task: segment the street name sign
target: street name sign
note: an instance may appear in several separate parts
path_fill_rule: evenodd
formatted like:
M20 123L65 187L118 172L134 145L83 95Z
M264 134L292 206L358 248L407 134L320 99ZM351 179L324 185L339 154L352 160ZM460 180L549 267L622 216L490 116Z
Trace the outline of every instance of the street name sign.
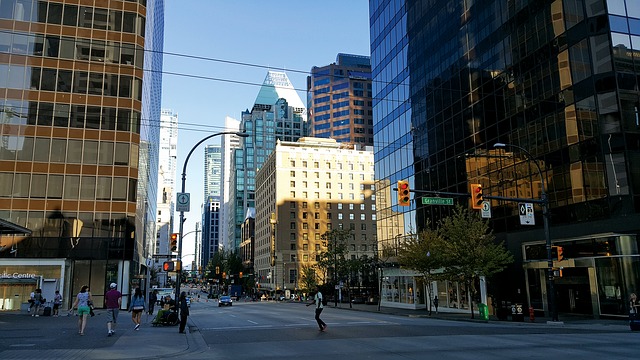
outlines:
M453 205L453 198L449 198L431 197L422 197L422 204L425 205Z

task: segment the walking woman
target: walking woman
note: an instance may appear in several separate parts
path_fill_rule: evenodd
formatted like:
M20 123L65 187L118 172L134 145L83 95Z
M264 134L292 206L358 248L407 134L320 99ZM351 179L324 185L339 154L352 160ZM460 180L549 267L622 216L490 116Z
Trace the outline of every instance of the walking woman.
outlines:
M180 320L179 333L183 333L184 335L188 316L189 316L189 309L186 297L186 293L183 291L180 295L179 305L180 313Z
M84 331L86 327L88 317L90 313L91 309L89 305L89 301L92 301L91 294L87 285L82 286L80 291L77 295L71 310L77 308L79 318L78 323L78 333L82 336L84 335Z
M132 314L132 320L135 325L134 329L138 331L141 324L141 315L145 310L146 306L146 302L144 297L140 288L139 287L135 289L133 298L132 298L129 310Z

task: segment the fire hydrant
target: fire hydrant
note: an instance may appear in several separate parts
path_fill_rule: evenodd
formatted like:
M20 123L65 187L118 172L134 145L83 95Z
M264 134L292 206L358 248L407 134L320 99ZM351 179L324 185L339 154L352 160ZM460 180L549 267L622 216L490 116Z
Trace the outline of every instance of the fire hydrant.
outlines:
M529 309L529 314L530 322L535 322L535 315L533 306L530 306Z

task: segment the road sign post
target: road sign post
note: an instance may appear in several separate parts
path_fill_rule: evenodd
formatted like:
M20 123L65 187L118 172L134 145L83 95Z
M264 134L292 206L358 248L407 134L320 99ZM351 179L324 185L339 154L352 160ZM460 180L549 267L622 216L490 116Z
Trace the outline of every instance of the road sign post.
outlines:
M482 202L481 207L481 217L484 218L491 218L491 210L490 201L486 201L486 200Z

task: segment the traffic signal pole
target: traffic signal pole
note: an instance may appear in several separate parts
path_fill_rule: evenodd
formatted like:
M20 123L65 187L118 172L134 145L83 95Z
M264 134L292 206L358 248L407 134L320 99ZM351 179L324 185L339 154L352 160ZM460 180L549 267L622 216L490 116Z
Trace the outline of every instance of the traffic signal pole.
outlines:
M189 159L196 148L205 141L216 136L225 135L235 135L241 137L247 137L250 135L245 132L226 131L228 132L223 132L215 133L205 137L193 146L187 155L184 162L182 174L181 192L186 193L186 171ZM184 211L180 211L179 226L179 239L177 260L179 264L179 270L176 277L176 283L175 298L176 304L178 304L180 293L182 266L182 260L183 234L185 218L184 215ZM178 310L179 306L177 306Z

